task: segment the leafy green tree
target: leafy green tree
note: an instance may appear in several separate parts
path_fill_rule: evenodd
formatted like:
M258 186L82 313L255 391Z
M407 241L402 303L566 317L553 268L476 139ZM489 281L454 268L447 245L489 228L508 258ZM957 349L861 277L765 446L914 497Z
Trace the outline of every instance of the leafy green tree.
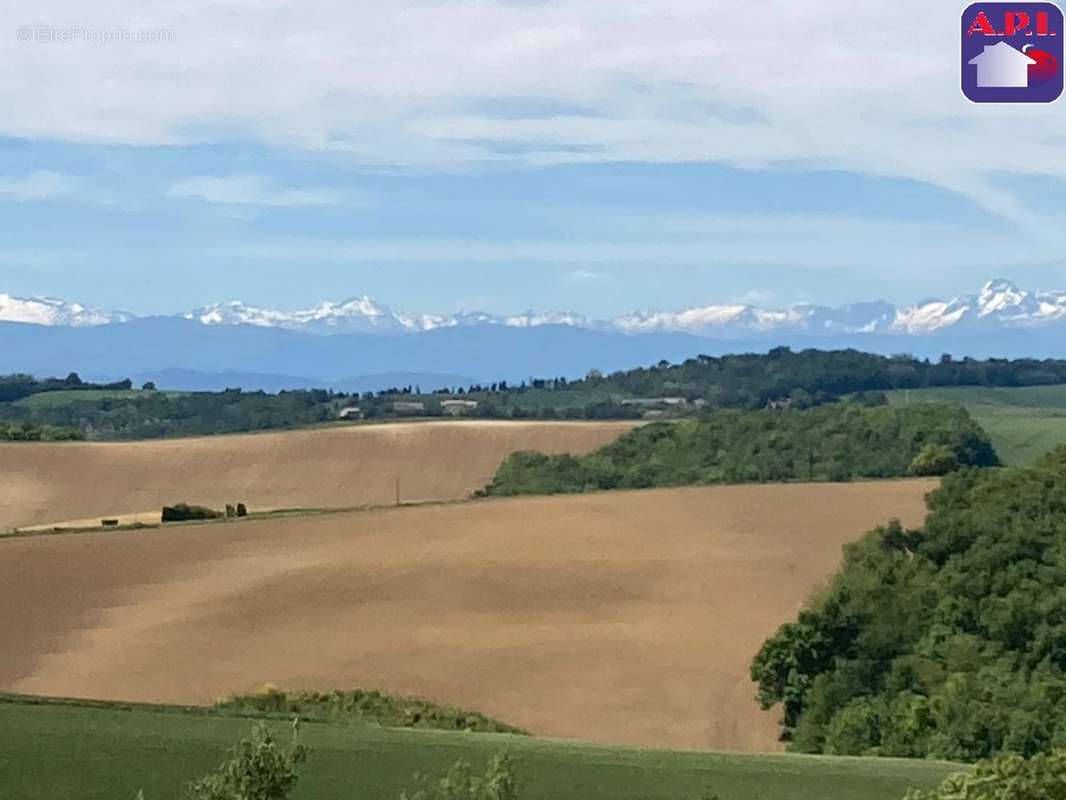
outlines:
M265 723L258 723L253 727L250 737L242 740L232 749L228 758L212 773L191 784L188 794L191 800L285 800L297 780L297 769L306 759L306 749L298 743L294 724L293 741L287 749L281 748Z
M942 444L926 444L911 463L908 470L910 474L918 476L939 476L957 470L959 466L958 457L950 448Z
M1060 750L1047 755L1039 755L1029 759L1013 755L979 763L972 773L960 773L948 777L938 789L931 791L912 790L906 795L905 800L1061 800L1066 797L1066 750Z
M458 761L442 776L434 780L421 776L415 776L420 787L410 793L402 792L399 800L518 800L518 789L511 759L507 756L498 754L492 758L482 774L476 773L468 763L462 760Z

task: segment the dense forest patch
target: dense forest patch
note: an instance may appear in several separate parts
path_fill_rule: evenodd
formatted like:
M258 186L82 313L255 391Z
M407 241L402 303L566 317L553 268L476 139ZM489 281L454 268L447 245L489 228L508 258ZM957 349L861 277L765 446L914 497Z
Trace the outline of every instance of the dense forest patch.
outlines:
M901 408L840 403L803 410L716 411L695 419L655 423L637 428L597 451L581 456L518 452L505 461L483 493L492 496L569 493L608 489L660 487L699 484L761 482L798 480L825 481L943 474L963 466L993 466L1000 463L985 434L960 407L930 405Z
M1008 470L964 470L948 477L929 499L930 513L923 529L907 530L895 523L876 529L846 549L843 567L826 590L763 645L751 668L764 706L783 704L783 731L797 751L975 760L1001 754L1033 755L1066 746L1066 448L1058 448L1032 467Z

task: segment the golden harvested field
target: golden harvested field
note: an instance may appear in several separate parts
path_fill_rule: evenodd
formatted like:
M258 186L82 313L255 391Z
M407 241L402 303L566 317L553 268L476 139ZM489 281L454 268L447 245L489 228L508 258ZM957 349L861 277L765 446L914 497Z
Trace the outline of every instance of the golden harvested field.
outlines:
M838 564L841 545L893 515L912 525L921 523L929 480L842 484L729 486L483 501L123 532L41 536L0 540L0 643L0 690L152 701L208 702L224 693L250 690L269 682L287 688L378 687L478 709L544 735L646 745L760 751L776 749L776 715L759 712L747 676L748 662L766 636L792 615Z
M124 443L0 443L0 529L156 511L164 504L182 501L222 508L226 503L245 502L252 510L267 508L350 507L394 502L398 477L404 502L460 499L487 484L504 457L517 450L534 449L549 452L585 452L606 444L634 425L626 422L516 422L462 421L363 425L257 434Z

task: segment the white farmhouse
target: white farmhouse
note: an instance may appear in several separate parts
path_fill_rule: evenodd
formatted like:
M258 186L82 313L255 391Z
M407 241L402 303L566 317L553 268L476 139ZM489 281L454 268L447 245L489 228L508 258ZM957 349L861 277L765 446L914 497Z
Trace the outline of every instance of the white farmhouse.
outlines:
M478 401L470 400L450 399L441 401L440 405L443 413L448 415L459 416L476 410L478 405Z

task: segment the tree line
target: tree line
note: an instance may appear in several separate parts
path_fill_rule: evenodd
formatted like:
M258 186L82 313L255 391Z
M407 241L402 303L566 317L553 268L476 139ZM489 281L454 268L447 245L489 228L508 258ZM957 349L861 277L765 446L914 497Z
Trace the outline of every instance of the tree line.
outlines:
M443 416L441 401L454 396L477 402L463 416L508 419L636 419L651 414L689 418L709 409L758 409L781 404L803 409L858 396L868 403L883 402L883 392L896 389L954 386L1015 387L1066 383L1066 360L941 358L935 361L919 360L906 355L882 356L852 350L796 352L782 346L764 354L740 354L717 357L702 355L675 365L662 361L655 365L604 375L593 369L583 379L531 378L516 383L503 380L425 392L418 386L402 386L380 391L350 394L322 389L285 391L276 394L230 389L220 392L161 393L148 383L143 391L115 397L75 397L64 403L21 404L14 402L42 392L96 389L131 390L130 380L101 384L83 381L77 374L40 380L27 375L0 376L0 421L74 429L94 439L130 439L250 431L311 425L335 419L343 406L358 406L362 419L388 419L400 416ZM672 401L656 408L626 402L635 399ZM398 401L421 403L421 411L395 407Z
M790 398L823 401L858 392L955 386L1012 387L1066 383L1066 360L955 358L945 353L938 361L920 360L906 354L883 356L851 349L832 351L810 349L796 352L787 347L778 347L765 354L736 354L717 357L701 355L675 365L663 360L653 366L617 372L606 376L593 371L583 381L569 382L568 390L597 387L638 396L674 395L702 399L717 407L761 407L772 401Z
M482 494L495 496L571 493L610 489L660 487L699 484L765 482L798 480L827 481L940 474L965 466L998 466L999 460L985 433L961 407L928 404L905 407L869 407L844 401L810 409L721 410L673 423L661 422L638 427L595 452L582 456L519 452L506 459Z

